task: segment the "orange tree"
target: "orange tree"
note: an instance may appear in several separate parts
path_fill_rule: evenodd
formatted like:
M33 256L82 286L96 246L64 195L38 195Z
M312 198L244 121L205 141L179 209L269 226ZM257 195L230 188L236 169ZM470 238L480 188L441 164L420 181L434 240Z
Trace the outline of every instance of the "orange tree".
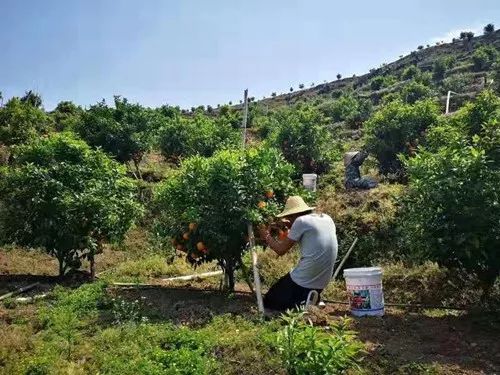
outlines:
M207 158L196 156L184 160L180 168L171 178L160 185L156 193L156 207L158 214L154 227L156 234L163 243L176 248L178 252L186 252L187 260L195 266L204 262L216 260L226 273L227 289L234 290L234 270L241 265L241 257L248 245L247 222L261 222L274 215L280 210L285 199L294 189L292 181L293 167L285 161L278 150L270 148L253 148L246 150L222 150Z

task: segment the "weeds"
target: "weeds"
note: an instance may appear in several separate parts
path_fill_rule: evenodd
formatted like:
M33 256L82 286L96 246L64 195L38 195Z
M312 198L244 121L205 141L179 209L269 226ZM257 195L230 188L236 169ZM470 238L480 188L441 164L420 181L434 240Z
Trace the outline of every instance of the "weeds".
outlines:
M304 321L304 312L289 312L282 317L286 325L277 337L278 349L285 367L290 375L323 374L328 375L343 374L350 369L360 369L359 364L361 357L363 346L356 338L353 331L348 330L349 320L345 319L329 326L329 332L313 326Z

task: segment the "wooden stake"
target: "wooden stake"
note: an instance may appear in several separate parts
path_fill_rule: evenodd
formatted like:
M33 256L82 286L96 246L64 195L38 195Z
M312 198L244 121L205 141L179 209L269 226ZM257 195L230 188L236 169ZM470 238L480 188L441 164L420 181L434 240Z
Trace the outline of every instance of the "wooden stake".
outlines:
M255 292L257 300L258 309L261 314L264 314L264 308L261 287L260 277L258 269L258 260L257 253L255 249L255 240L253 228L252 224L248 222L247 230L248 228L248 234L250 247L252 254L252 262L254 277L255 288Z

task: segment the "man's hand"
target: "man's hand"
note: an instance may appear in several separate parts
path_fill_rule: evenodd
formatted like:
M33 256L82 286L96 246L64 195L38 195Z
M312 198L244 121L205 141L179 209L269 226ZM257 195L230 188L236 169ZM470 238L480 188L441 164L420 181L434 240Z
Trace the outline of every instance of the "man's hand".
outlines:
M260 224L258 228L259 237L265 242L266 237L271 234L270 233L269 230L267 226L263 224Z

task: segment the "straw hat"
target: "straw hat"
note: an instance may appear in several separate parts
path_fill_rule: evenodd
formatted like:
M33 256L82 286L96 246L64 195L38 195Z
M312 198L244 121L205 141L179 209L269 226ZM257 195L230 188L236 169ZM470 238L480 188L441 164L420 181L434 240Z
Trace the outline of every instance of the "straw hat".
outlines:
M288 198L284 208L283 212L277 215L278 218L300 213L313 210L316 207L312 207L308 206L300 196L292 196Z

